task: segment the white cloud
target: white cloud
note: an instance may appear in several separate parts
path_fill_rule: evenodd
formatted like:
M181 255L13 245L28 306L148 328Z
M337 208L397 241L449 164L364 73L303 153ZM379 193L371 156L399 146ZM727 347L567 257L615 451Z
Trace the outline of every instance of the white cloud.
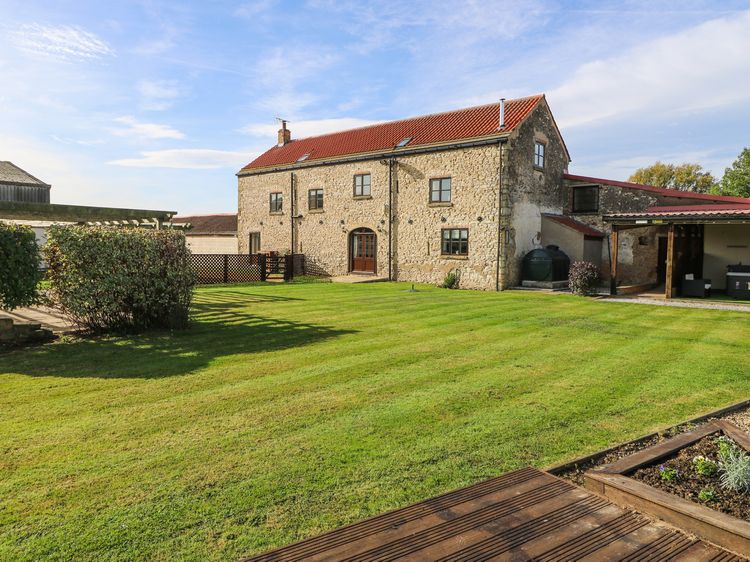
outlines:
M547 94L561 127L573 127L608 119L619 118L637 113L645 123L650 116L676 112L690 112L735 105L750 102L750 12L744 12L731 17L716 19L672 35L657 39L631 49L621 55L584 64L562 85Z
M244 2L235 10L234 14L235 16L251 20L256 19L268 13L276 4L278 0L253 0L255 1Z
M113 49L103 40L94 34L75 26L50 26L38 24L24 24L16 31L10 33L11 42L19 49L33 56L61 61L81 61L92 60L114 55Z
M181 139L185 136L182 132L167 125L140 122L131 116L122 116L113 120L116 122L125 125L125 127L112 130L117 136L130 136L145 139Z
M140 152L141 156L137 158L121 159L108 162L109 164L128 167L157 168L202 169L227 168L238 169L252 159L255 155L244 151L228 151L209 149L167 149L169 150L149 151Z
M137 89L141 97L141 105L143 109L148 110L159 111L168 109L173 106L175 101L183 95L183 91L178 82L174 80L143 80L138 83Z
M377 121L348 117L346 118L338 118L296 121L289 123L289 129L292 130L293 138L300 138L319 135L337 131L367 126L381 122ZM269 137L275 140L279 127L279 123L251 123L240 129L241 132L258 137Z

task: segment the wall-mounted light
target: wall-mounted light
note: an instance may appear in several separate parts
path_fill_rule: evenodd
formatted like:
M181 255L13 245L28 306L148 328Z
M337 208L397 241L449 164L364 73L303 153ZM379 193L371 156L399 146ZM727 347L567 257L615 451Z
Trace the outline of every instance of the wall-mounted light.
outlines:
M477 219L478 222L482 222L483 221L483 217L482 216L478 216Z
M343 219L341 219L340 224L343 225L345 224L345 220Z
M444 222L448 222L447 221L446 217L441 217L441 222L446 223Z

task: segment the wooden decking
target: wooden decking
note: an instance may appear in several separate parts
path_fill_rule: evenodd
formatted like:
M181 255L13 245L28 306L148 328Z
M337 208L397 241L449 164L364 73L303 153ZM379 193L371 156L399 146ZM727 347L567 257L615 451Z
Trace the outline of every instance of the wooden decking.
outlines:
M327 560L367 561L410 560L469 561L500 560L537 560L541 561L598 560L644 561L649 560L719 561L742 560L738 557L622 509L594 494L549 474L532 468L526 468L297 543L247 560L258 561Z

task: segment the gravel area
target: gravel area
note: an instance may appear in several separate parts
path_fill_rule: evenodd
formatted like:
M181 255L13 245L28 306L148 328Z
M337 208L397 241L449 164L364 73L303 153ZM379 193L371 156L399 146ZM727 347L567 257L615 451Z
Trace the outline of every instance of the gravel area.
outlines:
M725 304L716 302L698 302L675 300L669 300L655 299L640 297L633 297L623 296L621 297L607 297L598 299L605 302L612 302L642 304L656 306L661 306L685 308L724 310L746 312L750 312L750 305L733 304L729 303Z

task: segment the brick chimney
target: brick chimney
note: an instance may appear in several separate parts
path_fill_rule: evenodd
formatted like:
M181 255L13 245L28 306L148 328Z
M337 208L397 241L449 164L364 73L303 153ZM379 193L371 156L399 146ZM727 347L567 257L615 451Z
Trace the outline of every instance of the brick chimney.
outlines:
M291 133L289 129L287 129L287 124L286 120L281 120L281 125L282 123L281 129L278 130L278 147L284 146L291 141Z

